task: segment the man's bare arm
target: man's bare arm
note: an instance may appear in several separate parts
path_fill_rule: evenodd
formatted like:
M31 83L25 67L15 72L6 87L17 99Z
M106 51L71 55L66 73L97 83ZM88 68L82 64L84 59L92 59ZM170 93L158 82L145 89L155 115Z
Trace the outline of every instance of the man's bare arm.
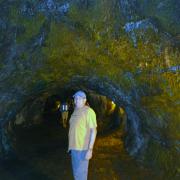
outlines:
M89 145L88 149L92 150L94 145L94 144L96 138L97 132L96 128L91 128L90 131L90 136Z
M88 160L92 158L92 152L94 144L96 137L97 132L96 128L91 128L90 131L90 138L89 143L88 150L86 154L86 159Z

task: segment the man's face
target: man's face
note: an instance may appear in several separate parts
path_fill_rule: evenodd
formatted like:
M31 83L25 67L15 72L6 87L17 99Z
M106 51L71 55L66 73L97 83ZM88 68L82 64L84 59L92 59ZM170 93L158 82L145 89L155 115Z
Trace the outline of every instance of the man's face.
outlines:
M81 108L85 105L86 99L80 96L75 96L74 99L75 107L77 108Z

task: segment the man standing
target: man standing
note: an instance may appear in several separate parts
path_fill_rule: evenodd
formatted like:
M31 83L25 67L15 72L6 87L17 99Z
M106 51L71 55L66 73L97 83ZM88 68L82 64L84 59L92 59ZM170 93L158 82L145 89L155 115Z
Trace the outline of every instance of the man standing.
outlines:
M88 172L88 167L89 161L92 157L92 153L94 144L96 137L97 132L96 130L97 124L96 119L96 115L92 108L89 107L85 105L86 101L86 94L82 91L77 91L74 95L74 100L75 108L73 113L71 116L70 120L69 139L69 145L68 149L71 153L71 160L72 164L73 174L75 180L87 180Z

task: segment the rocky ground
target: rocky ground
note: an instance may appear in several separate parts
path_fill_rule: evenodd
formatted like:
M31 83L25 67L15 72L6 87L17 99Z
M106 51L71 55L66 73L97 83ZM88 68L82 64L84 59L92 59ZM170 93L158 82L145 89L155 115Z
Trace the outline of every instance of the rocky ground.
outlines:
M67 130L61 128L60 126L49 125L23 130L17 130L17 139L16 139L18 159L11 161L1 163L0 174L2 180L68 180L72 180L72 174L71 169L70 156L66 153L67 147L67 136L63 136L61 135L65 133L67 135ZM131 158L128 155L124 150L123 143L120 139L121 133L117 131L109 134L98 136L95 145L94 151L93 158L90 162L89 173L89 180L133 180L156 179L162 179L154 175L152 171L140 165Z

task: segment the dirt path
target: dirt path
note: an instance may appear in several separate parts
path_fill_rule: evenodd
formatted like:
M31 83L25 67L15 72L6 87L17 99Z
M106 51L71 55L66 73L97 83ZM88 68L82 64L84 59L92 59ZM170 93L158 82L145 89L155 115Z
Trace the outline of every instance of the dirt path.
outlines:
M105 180L136 180L159 179L155 177L151 171L137 164L126 152L124 148L123 143L120 139L120 134L121 133L117 132L105 137L99 137L96 142L94 156L91 162L90 167L89 175L90 179Z
M18 160L13 160L15 161L1 163L0 175L0 179L5 180L72 180L72 174L71 169L70 156L66 152L67 148L67 137L61 135L65 133L67 134L67 130L62 129L58 127L51 131L47 131L47 127L40 127L42 128L30 129L25 131L21 131L18 135L17 141L18 147ZM120 133L117 132L110 135L102 137L102 136L97 138L93 154L93 158L90 162L89 173L89 180L144 180L161 179L154 176L152 172L140 166L131 158L127 154L124 149L122 141L120 139Z

